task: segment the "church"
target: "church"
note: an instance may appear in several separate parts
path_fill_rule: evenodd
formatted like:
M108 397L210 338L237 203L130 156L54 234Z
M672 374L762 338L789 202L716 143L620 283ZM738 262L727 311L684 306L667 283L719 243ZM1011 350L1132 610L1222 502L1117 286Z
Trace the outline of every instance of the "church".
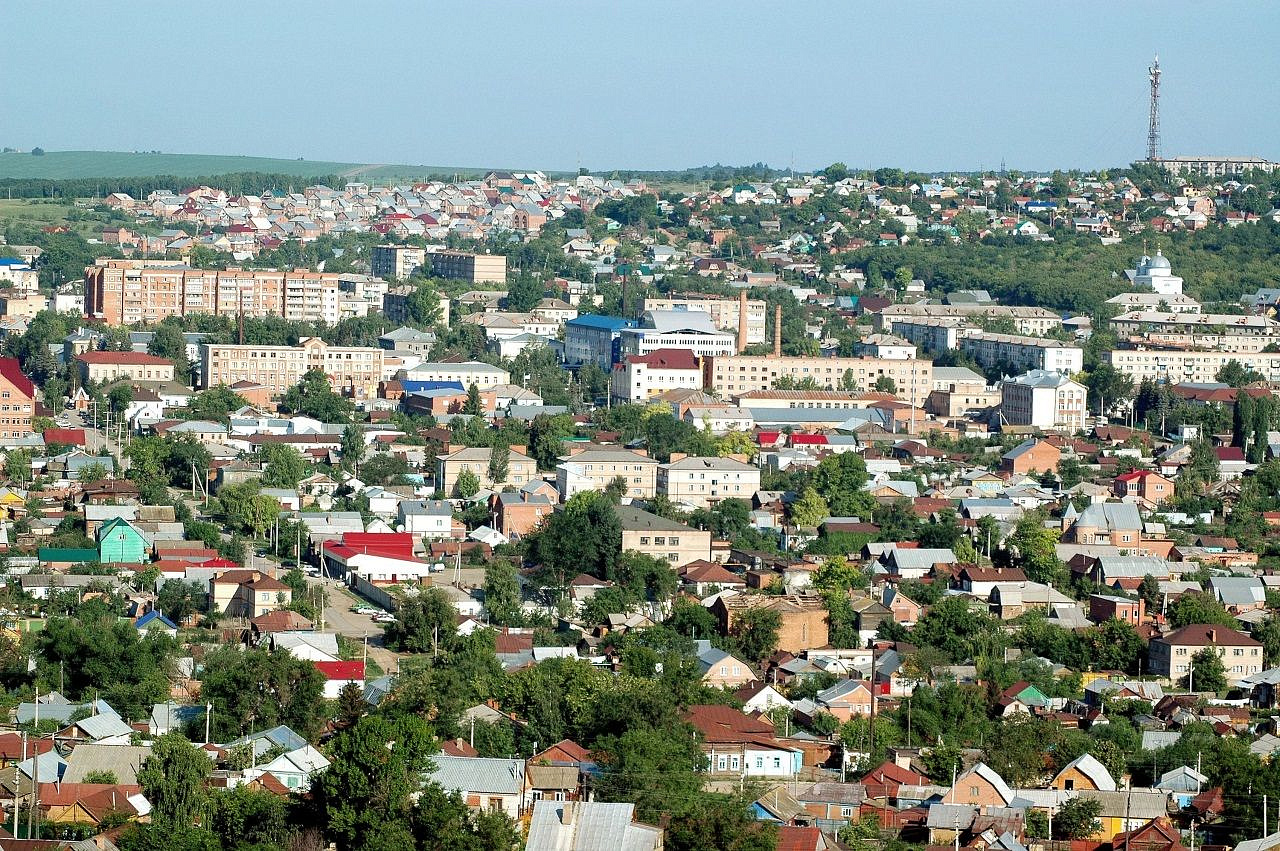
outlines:
M1144 254L1139 260L1136 268L1125 271L1126 277L1136 286L1147 286L1155 293L1163 295L1181 295L1183 291L1183 278L1173 275L1169 260L1157 249L1156 255L1151 257Z

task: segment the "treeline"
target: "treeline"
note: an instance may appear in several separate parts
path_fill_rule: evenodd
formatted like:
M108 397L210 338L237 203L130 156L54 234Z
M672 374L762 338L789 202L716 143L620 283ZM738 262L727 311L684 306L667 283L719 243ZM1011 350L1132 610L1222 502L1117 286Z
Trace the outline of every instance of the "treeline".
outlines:
M138 199L158 190L178 191L187 187L205 185L221 189L232 195L259 195L269 190L274 192L296 190L313 185L323 185L339 188L351 179L336 175L299 176L284 174L256 172L239 172L220 175L187 177L171 175L160 175L137 177L97 177L58 179L20 178L0 178L0 196L16 198L83 198L102 197L119 191Z

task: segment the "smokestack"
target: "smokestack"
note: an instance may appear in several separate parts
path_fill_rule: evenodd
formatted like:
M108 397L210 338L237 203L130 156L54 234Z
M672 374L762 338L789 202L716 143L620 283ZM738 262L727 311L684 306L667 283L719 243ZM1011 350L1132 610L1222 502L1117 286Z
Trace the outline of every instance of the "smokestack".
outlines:
M737 353L742 354L747 346L747 317L748 313L747 302L747 294L745 290L741 290L739 297L739 308L737 342Z
M775 305L774 351L774 357L781 357L782 349L781 333L782 329L781 325L782 321L782 309L781 305Z

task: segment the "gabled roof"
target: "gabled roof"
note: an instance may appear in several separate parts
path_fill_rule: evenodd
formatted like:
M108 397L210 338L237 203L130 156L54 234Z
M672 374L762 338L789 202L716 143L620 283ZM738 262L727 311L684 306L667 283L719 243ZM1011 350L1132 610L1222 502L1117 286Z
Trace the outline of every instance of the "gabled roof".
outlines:
M1089 779L1099 791L1115 791L1117 787L1115 780L1103 764L1089 753L1085 753L1070 762L1059 771L1057 776L1061 776L1074 768Z

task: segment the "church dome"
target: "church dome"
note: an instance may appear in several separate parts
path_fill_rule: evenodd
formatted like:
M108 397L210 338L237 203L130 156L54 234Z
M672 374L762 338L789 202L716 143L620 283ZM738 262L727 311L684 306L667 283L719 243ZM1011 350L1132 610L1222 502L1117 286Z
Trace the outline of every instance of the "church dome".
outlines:
M1163 256L1158 249L1156 256L1150 259L1148 266L1151 269L1171 269L1171 265L1168 259Z

